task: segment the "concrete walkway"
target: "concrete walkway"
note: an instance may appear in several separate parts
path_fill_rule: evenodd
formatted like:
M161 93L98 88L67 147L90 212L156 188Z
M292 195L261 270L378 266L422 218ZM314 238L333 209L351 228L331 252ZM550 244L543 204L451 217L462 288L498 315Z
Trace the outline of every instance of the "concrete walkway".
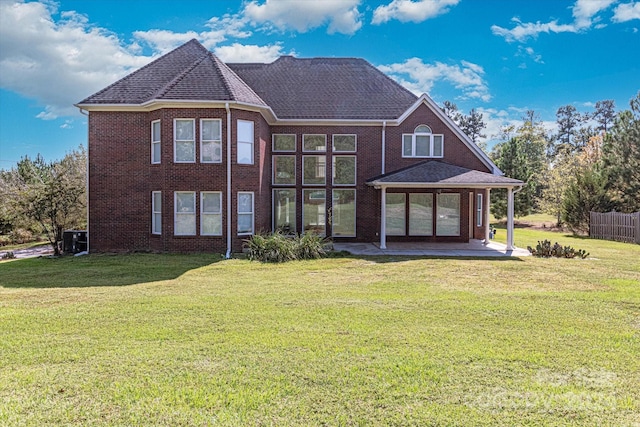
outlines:
M6 252L13 252L16 259L27 258L42 256L53 255L53 248L48 244L43 245L35 246L30 248L13 250L11 251L5 250L0 251L0 259Z
M506 245L491 241L486 246L482 240L472 240L468 243L439 243L417 242L387 242L387 248L383 250L379 248L379 243L333 243L334 250L339 251L347 251L354 255L383 256L397 255L408 256L467 257L522 257L531 255L527 249L517 248L510 251L506 250Z

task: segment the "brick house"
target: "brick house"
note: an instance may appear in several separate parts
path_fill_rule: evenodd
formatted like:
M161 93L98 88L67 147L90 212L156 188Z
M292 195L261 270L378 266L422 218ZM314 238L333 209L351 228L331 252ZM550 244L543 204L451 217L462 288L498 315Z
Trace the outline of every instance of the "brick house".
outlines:
M269 64L225 64L197 41L190 41L77 104L78 108L88 112L89 235L91 252L142 250L178 252L203 251L228 253L241 251L244 238L261 231L316 232L344 242L378 242L383 248L387 241L467 242L471 239L487 239L490 189L507 188L509 197L508 246L513 247L513 192L524 183L504 176L488 157L450 120L426 94L418 97L360 58L298 58L284 56Z

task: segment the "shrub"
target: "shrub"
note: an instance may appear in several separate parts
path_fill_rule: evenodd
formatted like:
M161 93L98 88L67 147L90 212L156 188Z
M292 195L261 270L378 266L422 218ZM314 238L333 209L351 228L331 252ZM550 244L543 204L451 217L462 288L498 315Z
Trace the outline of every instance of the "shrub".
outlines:
M316 259L326 256L327 252L325 248L327 241L319 235L312 233L307 233L297 236L285 235L282 231L277 231L271 234L257 234L244 241L244 247L250 260L255 260L263 262L272 262L277 263L290 261L298 259Z
M577 250L569 246L563 246L556 242L553 246L549 240L545 240L543 241L539 241L535 248L528 246L527 248L533 256L542 257L573 258L577 257L583 259L588 258L589 253L581 249Z
M304 233L296 238L297 243L296 245L297 259L317 259L326 256L327 252L325 248L327 241L316 233Z
M20 228L12 230L9 234L9 238L13 244L21 244L31 242L35 240L32 232L25 229Z
M6 260L15 259L16 257L14 253L15 252L10 251L5 253L2 256L2 260Z

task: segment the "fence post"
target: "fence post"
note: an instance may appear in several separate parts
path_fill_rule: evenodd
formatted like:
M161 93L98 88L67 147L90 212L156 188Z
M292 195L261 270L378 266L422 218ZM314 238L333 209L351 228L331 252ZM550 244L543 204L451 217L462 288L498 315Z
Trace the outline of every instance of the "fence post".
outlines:
M639 244L640 244L640 212L636 212L635 215L635 242Z

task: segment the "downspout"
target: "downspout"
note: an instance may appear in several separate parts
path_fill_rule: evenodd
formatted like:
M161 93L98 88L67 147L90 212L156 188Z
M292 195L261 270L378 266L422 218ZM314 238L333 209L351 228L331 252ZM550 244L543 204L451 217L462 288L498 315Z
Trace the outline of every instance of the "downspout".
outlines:
M232 197L231 176L232 178L231 169L231 162L232 158L231 153L231 114L229 104L227 101L225 107L227 115L227 213L226 217L227 231L227 244L226 259L230 259L231 255L232 246L231 223Z
M381 142L382 148L381 163L381 174L385 174L386 152L386 121L383 121L382 126L382 137Z

